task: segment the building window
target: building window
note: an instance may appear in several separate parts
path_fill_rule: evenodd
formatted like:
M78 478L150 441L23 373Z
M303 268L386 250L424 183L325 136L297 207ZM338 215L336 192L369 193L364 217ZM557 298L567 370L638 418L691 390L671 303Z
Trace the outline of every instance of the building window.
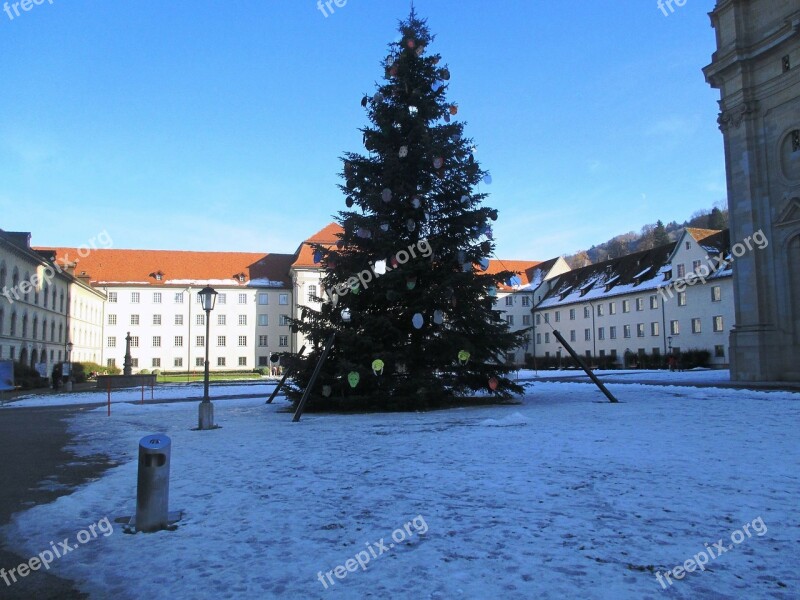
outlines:
M153 317L153 325L161 325L162 323L162 316L159 314L154 314Z
M544 321L545 323L549 323L549 313L544 313Z
M530 326L531 322L531 320L530 315L526 314L527 315L523 315L522 320L523 318L523 325Z
M241 347L247 346L247 336L238 336L238 346Z
M525 307L530 307L530 297L525 295L526 296L522 296L522 306Z
M182 304L184 301L184 293L182 292L176 292L174 296L174 302L177 304Z
M118 301L118 293L116 292L108 292L108 302L111 303L117 303Z
M724 345L715 345L715 357L718 358L724 358L725 356L725 350Z
M219 347L225 347L226 345L226 337L224 336L218 336L217 345Z
M183 336L175 336L174 339L174 346L177 347L182 347L183 345Z
M643 311L644 309L644 305L643 298L636 298L635 303L636 301L636 310L639 311Z
M160 368L161 366L161 359L159 358L153 358L151 361L151 366L155 368Z
M576 311L574 308L569 310L569 316L570 320L575 320L576 318Z
M245 357L239 357L238 361L238 365L241 367L243 367L247 366L247 358Z
M140 319L138 314L132 314L130 317L130 324L133 325L139 325L140 321Z
M649 300L650 304L650 309L657 309L658 307L658 299L657 295L651 295Z
M239 315L238 318L238 324L241 326L246 326L247 324L247 315Z
M678 320L672 320L670 323L670 331L671 335L679 335L680 331L679 322Z
M677 276L679 279L685 277L685 265L683 264L678 264L677 267ZM687 244L688 246L688 241Z
M223 326L227 325L226 324L226 315L222 314L219 314L218 317L218 325Z
M288 305L288 294L283 293L279 295L279 305Z
M678 306L682 307L687 305L687 296L686 292L678 292L677 298L678 302Z
M139 346L139 337L137 336L131 336L130 340L130 344L131 348L138 348Z
M623 334L624 338L631 338L631 326L629 325L624 325L623 328Z
M712 286L711 291L711 298L712 302L720 302L721 300L721 286Z
M258 294L258 304L261 305L268 305L269 303L269 298L268 293L263 293L263 292Z
M591 316L590 307L586 306L585 308L584 306L584 318L590 318Z
M131 303L136 304L140 303L140 293L138 292L131 292Z
M239 293L238 296L238 304L242 305L247 303L247 294L245 293Z
M644 337L645 335L645 326L643 323L639 323L638 325L637 323L637 337Z
M545 344L550 343L550 335L547 331L544 335L544 340Z
M179 368L183 366L183 361L182 357L178 357L174 358L174 367L178 367Z
M701 333L701 319L697 318L693 318L691 322L692 329L692 333Z
M217 361L217 365L218 367L222 367L226 366L226 358L224 357L218 357Z
M695 274L698 270L699 270L701 265L701 261L699 260L694 260L692 264L692 269Z
M507 295L505 299L505 305L508 306L513 306L513 295Z
M288 347L288 336L286 335L281 335L283 336L279 336L279 346L282 347Z
M199 314L197 315L196 316L196 324L201 326L205 325L205 315L203 314Z
M571 330L570 333L570 340L571 342L575 342L577 338L576 337L576 330Z
M196 346L200 347L204 347L205 345L205 336L201 335L200 336L196 336Z
M205 365L205 361L203 357L196 357L195 363L196 367L204 367Z
M624 313L629 313L630 311L630 301L628 300L623 300L622 306L623 312Z
M591 329L587 328L585 330L585 341L591 341Z
M268 345L268 336L266 335L259 335L258 338L258 343L260 347L267 347Z
M289 316L285 314L281 314L279 318L279 325L282 326L288 326L289 324Z
M177 314L179 315L175 315L174 322L175 326L182 326L183 324L183 315Z
M153 303L159 304L162 303L162 293L160 292L154 292L153 295Z
M115 348L116 346L116 338L115 336L111 336L107 338L107 347L110 348Z
M308 293L307 298L309 302L316 301L317 295L317 286L315 285L309 285L308 288Z
M660 335L659 328L659 323L657 322L652 322L651 325L651 335L654 336L658 336Z
M135 368L138 368L139 364L138 363L138 358L131 358L131 366Z
M268 357L266 356L259 356L258 359L258 364L261 368L262 367L268 366Z
M268 315L266 314L261 314L259 315L258 316L258 325L261 326L268 326Z
M116 325L117 323L117 315L115 314L108 314L108 325Z
M112 358L108 358L107 361L107 367L114 368L112 367L116 367L116 359Z
M604 327L600 327L599 329L598 327L597 338L599 340L604 340L605 338L605 329Z
M541 323L541 316L540 314L536 314L535 319L536 325L540 325Z
M608 304L609 310L609 314L611 315L615 315L616 313L616 304L613 302L609 302L609 306Z
M509 326L513 326L514 324L514 316L512 315L506 315L506 321Z
M541 333L537 333L536 336L536 342L537 344L541 344L542 342L542 337Z
M598 304L597 307L597 316L600 317L600 316L604 316L604 307L602 304Z
M227 302L227 294L225 293L219 293L217 297L217 304L226 304Z
M615 326L610 326L609 329L609 336L612 340L617 338L617 327Z
M161 336L153 336L152 341L152 346L155 347L161 347Z
M723 330L723 317L721 316L714 316L713 319L713 331L716 332L722 332Z

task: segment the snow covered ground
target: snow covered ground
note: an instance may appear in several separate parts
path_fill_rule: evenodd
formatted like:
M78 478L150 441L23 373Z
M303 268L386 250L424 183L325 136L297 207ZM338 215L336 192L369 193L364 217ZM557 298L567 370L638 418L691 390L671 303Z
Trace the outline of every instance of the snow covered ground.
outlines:
M78 548L52 563L51 570L74 581L94 598L136 599L141 598L519 598L797 598L800 594L800 508L799 393L610 384L621 403L612 405L590 384L531 382L521 405L406 414L308 415L294 425L283 401L266 406L261 398L216 401L218 431L190 431L196 422L196 403L120 404L108 418L103 407L76 416L71 425L80 454L109 453L122 464L70 495L17 515L3 533L22 556L34 556L66 538ZM138 439L158 431L173 438L170 507L187 511L176 532L127 535L115 524L113 533L79 544L74 541L90 524L135 512ZM726 551L703 566L663 587L656 577L715 547L720 539Z

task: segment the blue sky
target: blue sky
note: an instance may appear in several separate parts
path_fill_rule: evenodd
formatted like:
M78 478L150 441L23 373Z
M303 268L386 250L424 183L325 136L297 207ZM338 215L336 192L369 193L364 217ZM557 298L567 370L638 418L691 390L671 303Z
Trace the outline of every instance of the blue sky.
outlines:
M105 229L117 248L133 248L293 252L300 241L326 224L345 203L336 186L342 152L362 150L359 128L367 122L359 100L380 79L387 44L397 38L396 22L408 14L409 0L350 0L325 18L314 0L158 1L151 0L102 2L46 0L13 18L0 14L0 228L32 231L34 245L83 245ZM658 219L682 221L695 211L726 199L722 138L716 124L718 93L705 83L700 69L710 62L715 37L707 15L714 0L689 0L666 17L654 0L562 1L416 0L416 7L438 38L431 49L440 53L452 72L448 97L459 104L459 117L478 146L477 157L493 176L488 204L500 210L495 235L500 258L543 260L595 244Z

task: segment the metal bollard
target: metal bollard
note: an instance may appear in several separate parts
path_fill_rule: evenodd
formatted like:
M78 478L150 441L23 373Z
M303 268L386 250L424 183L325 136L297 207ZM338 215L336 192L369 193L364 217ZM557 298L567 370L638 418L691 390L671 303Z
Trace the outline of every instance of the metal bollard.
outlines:
M171 439L163 434L154 434L141 438L139 445L138 481L137 490L137 501L135 521L135 531L154 532L168 527L169 523L169 480L171 445Z

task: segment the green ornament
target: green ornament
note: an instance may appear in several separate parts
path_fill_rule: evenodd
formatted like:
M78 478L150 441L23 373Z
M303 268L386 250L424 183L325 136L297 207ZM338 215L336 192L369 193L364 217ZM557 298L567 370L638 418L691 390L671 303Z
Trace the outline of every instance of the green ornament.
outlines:
M459 362L463 365L468 361L470 357L470 353L465 350L461 350L458 354L458 358Z
M372 369L375 375L379 375L382 374L384 367L384 363L381 359L377 359L372 362Z
M348 375L348 381L351 387L354 388L357 386L360 380L360 376L359 373L354 371L355 372L350 372Z

